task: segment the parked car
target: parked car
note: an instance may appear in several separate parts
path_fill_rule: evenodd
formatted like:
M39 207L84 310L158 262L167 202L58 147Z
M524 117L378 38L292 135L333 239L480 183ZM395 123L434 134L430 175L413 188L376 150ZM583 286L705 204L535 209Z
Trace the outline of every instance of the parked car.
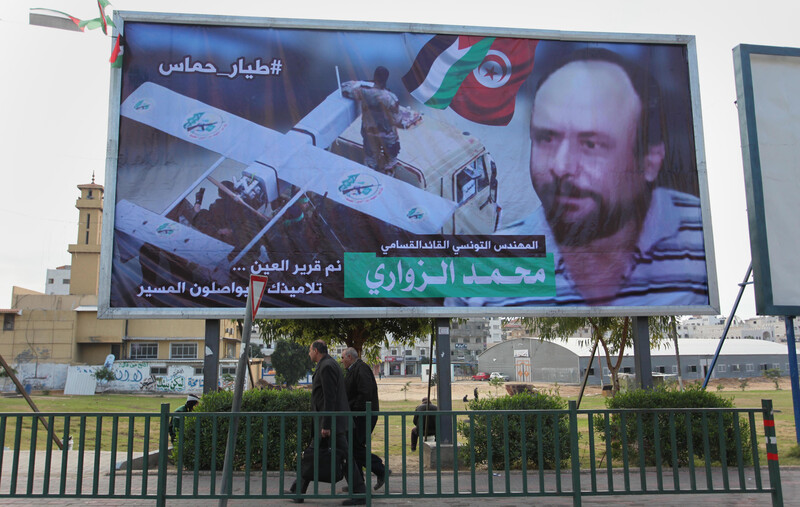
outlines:
M502 374L498 372L492 372L489 377L490 379L499 378L503 380L504 381L509 381L510 379L509 375Z
M491 378L490 377L489 373L484 372L480 372L472 376L472 379L478 381L487 381Z

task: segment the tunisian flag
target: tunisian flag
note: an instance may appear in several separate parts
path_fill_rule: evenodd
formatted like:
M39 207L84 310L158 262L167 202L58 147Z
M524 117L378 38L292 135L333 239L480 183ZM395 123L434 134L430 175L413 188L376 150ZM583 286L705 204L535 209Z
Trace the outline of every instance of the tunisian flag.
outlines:
M464 118L481 124L501 126L508 124L513 116L516 95L521 85L532 71L537 40L526 39L444 35L436 35L421 49L408 73L402 79L408 91L421 102L433 108L442 109L449 107Z

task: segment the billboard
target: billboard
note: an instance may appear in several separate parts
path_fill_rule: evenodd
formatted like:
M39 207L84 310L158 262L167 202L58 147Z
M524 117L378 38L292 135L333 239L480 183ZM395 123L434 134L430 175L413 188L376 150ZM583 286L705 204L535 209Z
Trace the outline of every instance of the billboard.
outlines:
M800 48L791 48L741 45L734 48L734 57L747 203L757 313L761 315L781 315L794 316L800 314L800 271L796 253L800 250L800 230L797 218L800 214L800 113L800 100L795 92L800 88Z
M118 26L124 41L124 63L112 81L111 143L101 276L100 315L107 317L165 316L228 317L242 313L251 273L269 277L259 314L277 317L594 314L634 315L717 312L717 297L692 37L558 33L557 41L544 32L475 28L121 13Z

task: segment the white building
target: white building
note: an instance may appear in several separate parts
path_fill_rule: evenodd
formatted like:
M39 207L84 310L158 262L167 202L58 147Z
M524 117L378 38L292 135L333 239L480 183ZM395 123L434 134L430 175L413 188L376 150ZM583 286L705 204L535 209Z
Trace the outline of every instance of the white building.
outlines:
M56 268L47 270L46 274L45 295L69 295L70 286L71 266L69 265L65 265Z

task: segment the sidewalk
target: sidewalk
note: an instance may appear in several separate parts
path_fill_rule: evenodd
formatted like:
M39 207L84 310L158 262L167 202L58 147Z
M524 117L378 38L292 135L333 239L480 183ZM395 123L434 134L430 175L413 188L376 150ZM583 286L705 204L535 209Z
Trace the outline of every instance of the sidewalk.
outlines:
M377 506L406 506L419 505L421 501L429 504L455 507L470 506L529 506L533 505L572 506L572 497L537 496L521 497L501 496L505 490L506 478L501 475L493 477L495 496L443 498L436 496L436 474L424 474L426 496L407 498L379 495L373 496L372 503ZM737 493L719 494L702 494L658 495L654 494L582 497L582 505L589 506L613 505L627 507L635 506L650 507L656 504L660 507L679 507L698 506L716 503L727 506L771 505L769 493L741 494ZM80 499L60 498L0 498L1 505L22 506L47 506L118 505L122 507L155 506L155 500L129 500L114 498ZM786 467L781 470L784 506L800 506L800 467ZM256 499L228 500L230 507L290 505L289 498L277 499ZM218 499L195 499L167 500L169 506L210 507L219 505ZM307 497L305 505L316 506L338 506L345 497L314 500ZM453 492L455 476L444 471L441 475L441 492ZM397 494L402 491L401 475L392 475L389 481L390 493ZM412 475L406 479L407 492L414 493L419 492L419 475ZM487 491L488 479L484 471L476 475L476 491ZM521 475L516 473L507 478L512 491L522 491ZM471 487L469 474L458 474L459 490L466 493ZM278 477L268 477L268 494L278 494ZM555 475L547 474L544 491L556 491ZM210 483L208 474L200 477L200 493L207 493ZM173 494L176 490L177 475L170 473L168 477L168 491ZM530 474L528 485L529 489L539 491L538 475ZM569 474L561 474L561 488L568 491L572 484ZM148 475L147 491L154 492L157 484L157 475ZM253 495L262 490L260 479L252 478L250 486ZM183 476L183 491L190 493L192 474ZM591 487L589 474L584 472L581 476L582 487L585 491ZM240 477L234 477L235 491L242 494L245 486ZM722 484L721 470L715 469L713 473L713 483L718 486ZM631 487L639 488L639 477L631 474ZM647 485L649 490L657 489L657 485L648 474ZM622 475L615 472L615 486L622 487ZM672 487L672 479L665 475L664 489ZM732 489L738 487L738 477L730 477ZM117 494L124 492L124 486L120 487L119 478L115 486ZM320 483L320 492L328 492L330 485ZM32 491L41 490L41 481L37 479ZM25 491L26 482L19 482L17 491ZM9 490L7 482L1 487L3 494ZM284 487L288 487L292 479L286 476ZM132 485L134 490L141 490L140 482ZM84 486L84 491L92 491L90 483ZM108 483L108 476L100 478L101 483ZM604 476L598 478L599 488L606 487L600 481ZM337 484L337 492L346 483ZM689 483L680 478L684 487Z

